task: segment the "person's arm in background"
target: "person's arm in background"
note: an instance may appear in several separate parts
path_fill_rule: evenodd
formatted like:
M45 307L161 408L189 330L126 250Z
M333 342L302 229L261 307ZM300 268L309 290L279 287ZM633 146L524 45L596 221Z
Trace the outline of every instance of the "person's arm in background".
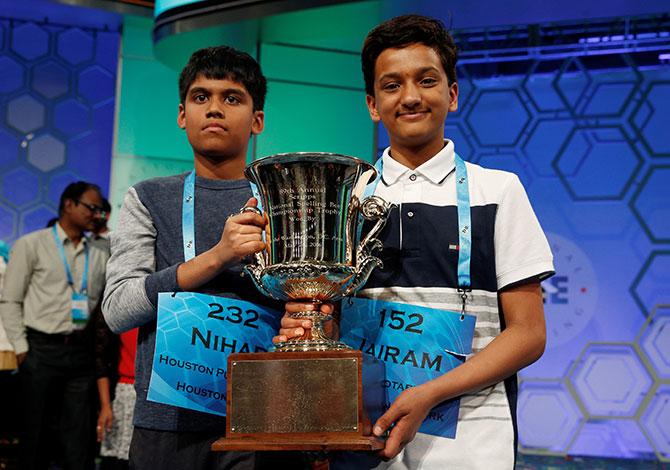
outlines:
M98 443L103 440L105 433L110 432L113 424L113 414L110 397L110 381L108 377L99 377L97 380L97 385L100 408L98 415L97 425L96 429L97 439Z
M26 238L20 238L15 243L11 251L10 259L5 274L2 299L0 297L0 313L6 334L15 351L19 365L24 361L28 350L28 346L23 316L23 301L31 279L34 262L31 250L27 247Z
M105 433L111 431L114 418L111 403L111 382L110 377L116 376L116 371L119 351L118 347L119 343L118 337L111 332L104 320L99 303L92 315L95 337L94 349L95 355L95 369L97 380L97 386L99 402L99 410L96 431L98 443L104 438Z

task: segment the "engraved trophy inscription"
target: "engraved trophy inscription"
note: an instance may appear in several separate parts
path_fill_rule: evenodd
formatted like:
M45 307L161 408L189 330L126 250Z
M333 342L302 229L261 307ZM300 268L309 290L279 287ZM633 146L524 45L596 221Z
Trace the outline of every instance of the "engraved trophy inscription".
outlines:
M336 301L355 292L363 285L374 268L381 265L381 261L372 253L380 244L375 237L384 226L390 205L378 197L372 196L362 200L366 185L374 179L376 171L371 164L355 158L336 154L312 153L295 153L271 156L252 163L244 172L258 187L268 222L266 234L267 251L256 256L256 262L245 267L259 290L273 299L315 302ZM314 325L309 337L277 344L277 351L312 351L350 349L344 344L327 338L323 333L322 323L328 319L317 310L293 314L294 318L310 318ZM361 239L360 225L363 219L375 221L373 228Z

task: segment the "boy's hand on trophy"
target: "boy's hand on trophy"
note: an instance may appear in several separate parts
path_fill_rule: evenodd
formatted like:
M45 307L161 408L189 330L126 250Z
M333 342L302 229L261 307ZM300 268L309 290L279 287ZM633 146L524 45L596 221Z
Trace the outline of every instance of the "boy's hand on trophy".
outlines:
M262 232L266 224L266 218L257 210L257 200L252 197L247 201L245 206L239 213L228 216L219 242L210 249L179 265L177 269L177 283L180 289L188 291L198 288L211 280L227 267L240 262L245 257L261 251L267 246L262 240Z
M245 257L261 251L267 247L262 240L262 232L266 224L266 218L252 209L257 208L257 200L252 197L247 202L242 210L237 214L231 215L226 221L222 235L217 247L221 257L222 264L225 266L230 264L239 262Z
M308 319L295 319L290 316L293 313L312 311L316 308L319 308L321 313L325 315L332 315L335 309L333 304L328 302L319 304L298 302L287 302L285 306L285 313L281 320L281 324L279 334L273 338L273 343L277 343L299 338L305 335L306 331L312 328L312 322ZM336 326L332 320L324 322L324 332L331 338L336 331Z
M281 320L279 334L273 337L273 343L278 343L283 342L303 336L306 330L311 328L312 324L311 320L303 319L297 319L291 318L289 313L286 311Z
M388 433L384 449L380 450L378 454L383 460L390 460L400 453L405 446L413 440L419 428L434 404L427 387L423 385L406 389L397 397L390 407L376 422L373 428L373 435L381 437Z

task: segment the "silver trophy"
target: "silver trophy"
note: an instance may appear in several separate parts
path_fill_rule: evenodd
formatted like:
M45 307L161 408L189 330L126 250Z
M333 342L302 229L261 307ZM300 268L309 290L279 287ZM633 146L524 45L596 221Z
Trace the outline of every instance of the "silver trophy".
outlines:
M372 253L382 245L375 237L385 224L391 204L374 195L361 201L366 185L375 179L377 172L373 166L363 160L339 154L300 152L274 155L255 161L245 169L245 174L259 189L262 205L268 221L265 234L267 250L257 254L245 269L261 292L270 297L281 301L332 302L354 293L363 285L374 268L382 265L381 260ZM293 314L293 318L309 318L313 324L312 332L305 337L276 345L277 351L321 351L350 349L346 344L332 340L323 333L323 322L331 318L321 313L317 307L314 311L306 311ZM372 229L361 239L361 218L376 222Z

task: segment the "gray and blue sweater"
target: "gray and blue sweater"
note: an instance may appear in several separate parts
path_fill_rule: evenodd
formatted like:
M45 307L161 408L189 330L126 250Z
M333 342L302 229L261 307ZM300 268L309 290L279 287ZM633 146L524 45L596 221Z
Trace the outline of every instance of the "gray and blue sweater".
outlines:
M135 426L161 431L224 431L225 419L217 416L147 401L147 396L155 345L158 293L179 291L176 278L177 267L185 261L182 237L182 202L184 174L158 178L141 182L128 190L111 238L111 256L107 268L107 278L103 304L104 317L111 329L118 334L139 326L136 362L136 387L137 397L134 419ZM197 177L195 193L195 225L196 255L208 250L219 241L228 216L237 212L252 195L247 180L213 180ZM256 290L248 276L242 274L242 263L227 269L197 290L202 293L240 299L277 308L278 304L272 304Z

